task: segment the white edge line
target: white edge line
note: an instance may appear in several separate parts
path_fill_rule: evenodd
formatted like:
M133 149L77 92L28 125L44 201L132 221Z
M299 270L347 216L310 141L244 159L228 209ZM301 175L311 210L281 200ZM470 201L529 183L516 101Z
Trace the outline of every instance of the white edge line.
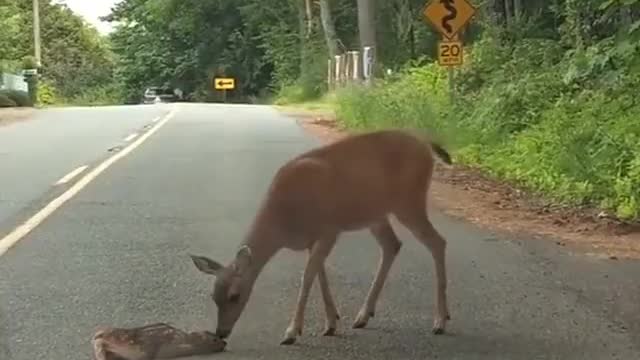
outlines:
M85 187L101 173L114 163L128 154L140 145L174 116L177 109L173 108L161 121L121 151L115 154L107 159L83 177L66 191L45 206L25 222L17 227L10 233L0 239L0 256L4 255L7 251L67 201L77 194L81 190Z
M152 122L153 123L155 123L161 119L161 117L157 117L153 119Z
M88 166L87 165L83 165L73 170L60 179L55 183L55 185L59 185L64 184L68 182L88 168Z
M138 133L133 133L131 134L124 139L125 142L128 142L132 140L138 136Z

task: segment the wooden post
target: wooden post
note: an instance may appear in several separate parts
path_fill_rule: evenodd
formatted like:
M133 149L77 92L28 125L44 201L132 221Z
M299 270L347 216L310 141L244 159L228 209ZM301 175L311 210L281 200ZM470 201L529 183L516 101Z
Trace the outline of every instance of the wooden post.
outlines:
M359 51L353 51L353 78L354 82L358 82L360 74L359 73L360 66Z
M333 65L333 61L330 60L332 59L327 59L327 89L329 89L329 91L333 90L333 81L332 77L333 71L332 72Z
M452 66L448 66L448 73L449 93L449 98L450 104L453 104L455 100L455 96L454 92L455 88L454 79L454 70Z
M348 69L347 65L348 59L348 55L345 53L344 53L340 56L342 57L341 72L342 79L343 85L344 87L347 83L348 79Z
M351 51L347 51L345 54L345 65L344 69L345 79L345 85L349 84L351 79L350 80L351 68L351 60L352 58Z

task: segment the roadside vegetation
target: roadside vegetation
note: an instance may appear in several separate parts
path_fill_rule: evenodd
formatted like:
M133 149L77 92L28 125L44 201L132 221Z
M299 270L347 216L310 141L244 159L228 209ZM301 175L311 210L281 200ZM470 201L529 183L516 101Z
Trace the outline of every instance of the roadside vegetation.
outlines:
M537 1L527 3L509 0L498 0L483 4L473 24L463 35L465 42L465 63L455 74L455 96L452 103L449 97L447 71L436 63L434 50L424 52L406 62L396 62L384 56L379 59L378 79L373 87L351 86L337 90L335 110L339 122L351 129L370 129L390 127L416 127L429 129L453 150L457 161L483 170L487 173L543 195L555 203L599 208L623 220L636 221L640 215L640 104L637 99L640 82L640 1L595 1L591 0ZM291 97L296 91L288 90L280 95L280 103L305 102L303 96ZM382 72L386 67L396 70L388 76ZM415 27L430 28L428 24L416 22ZM378 29L383 39L388 33Z
M88 24L64 5L50 0L40 0L40 8L42 66L39 70L40 74L37 103L41 105L59 105L64 104L85 105L95 103L112 103L118 101L118 95L114 94L115 80L113 76L115 61L108 39L100 35L95 28ZM3 0L0 4L0 71L20 75L26 63L33 63L32 3L28 1L10 0Z

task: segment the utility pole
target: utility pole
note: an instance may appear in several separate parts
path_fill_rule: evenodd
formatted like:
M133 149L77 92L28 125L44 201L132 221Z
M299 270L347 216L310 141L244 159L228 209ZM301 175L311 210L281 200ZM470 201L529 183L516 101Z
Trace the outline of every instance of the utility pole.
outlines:
M377 49L376 45L375 22L375 17L374 0L357 0L358 22L360 45L360 50L363 55L361 60L367 64L363 64L363 74L365 78L365 85L371 85L373 78L373 69L375 65Z
M33 21L34 43L34 49L36 62L38 69L41 65L41 52L40 29L39 5L39 0L33 0Z

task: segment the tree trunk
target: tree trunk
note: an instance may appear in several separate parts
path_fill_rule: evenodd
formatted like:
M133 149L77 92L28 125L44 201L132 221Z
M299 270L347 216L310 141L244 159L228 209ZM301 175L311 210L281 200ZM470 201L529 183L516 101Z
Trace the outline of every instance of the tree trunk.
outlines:
M514 16L516 21L519 21L523 15L523 11L522 0L513 0L513 6Z
M513 5L511 1L512 0L504 0L505 18L507 26L508 25L512 23L513 15Z
M415 42L416 44L414 25L415 24L411 23L409 31L409 38L410 54L410 58L412 59L416 59L416 53Z
M307 66L306 65L307 61L305 56L306 52L306 42L310 35L308 24L310 23L307 17L308 13L305 12L305 3L310 0L297 0L298 13L299 33L300 56L300 60L299 67L300 75L303 75L306 71Z
M490 3L490 8L488 11L489 15L493 18L495 25L500 27L505 28L507 23L505 8L505 0L490 0L489 5Z
M330 8L329 0L320 0L320 14L322 25L324 32L329 54L330 59L334 59L338 52L336 31Z
M307 25L306 32L306 38L310 38L311 35L313 30L313 15L311 3L311 0L304 0L305 2L306 22L306 27Z
M372 47L373 51L369 60L371 78L373 78L373 72L372 70L375 65L376 55L376 40L375 31L374 0L357 0L358 22L360 45L362 57L361 57L363 61L368 61L365 57L364 48L367 47ZM370 85L372 81L367 81L366 84Z

